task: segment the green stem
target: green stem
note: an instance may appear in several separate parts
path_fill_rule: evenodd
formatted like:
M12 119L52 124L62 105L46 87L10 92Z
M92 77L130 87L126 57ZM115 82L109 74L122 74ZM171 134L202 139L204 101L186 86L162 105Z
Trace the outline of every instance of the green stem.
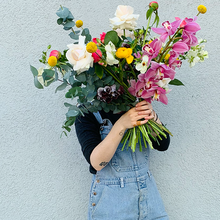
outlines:
M151 18L153 13L151 13L150 17L149 17L147 26L146 30L143 41L142 47L144 47L147 34L150 23Z
M130 63L129 66L133 75L137 81L137 77Z
M121 85L123 86L127 94L131 100L131 101L135 101L137 99L135 97L131 95L128 91L128 87L124 82L119 80L114 74L105 67L103 65L103 67L106 71L107 72Z
M71 28L72 32L75 34L76 34L73 28Z
M160 63L164 54L165 53L168 48L169 50L169 46L171 42L172 42L176 35L181 29L182 28L178 28L175 34L174 34L172 38L170 38L170 39L167 43L164 50L163 51L158 61L158 63Z

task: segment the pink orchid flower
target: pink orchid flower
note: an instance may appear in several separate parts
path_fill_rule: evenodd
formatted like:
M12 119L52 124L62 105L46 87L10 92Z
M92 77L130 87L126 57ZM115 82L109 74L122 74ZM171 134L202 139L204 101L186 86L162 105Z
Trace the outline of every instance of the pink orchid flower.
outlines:
M162 44L161 40L157 39L155 39L149 44L147 44L143 47L142 52L143 50L143 55L147 55L149 58L147 66L148 65L149 65L151 60L156 57L157 57L157 56L159 53L162 46Z
M184 26L184 30L191 33L195 33L201 29L198 23L195 22L193 21L188 23Z
M198 44L198 40L195 35L195 33L190 33L184 30L183 31L182 38L182 42L186 43L189 47L194 46L196 46Z
M172 80L174 79L175 75L176 72L168 66L164 64L160 64L156 62L153 62L152 60L151 67L147 72L146 74L151 71L154 71L155 73L155 80L163 80L163 78L170 78Z
M174 34L179 26L181 24L182 20L179 20L175 21L171 23L168 21L163 22L162 24L163 28L152 28L153 31L158 34L161 35L160 38L160 40L164 43L166 41L167 37Z
M186 52L190 49L186 43L182 42L179 41L179 42L174 43L172 47L173 50L178 53L182 53Z
M152 87L151 91L152 90L154 94L153 93L152 100L154 100L159 101L167 105L168 104L168 100L167 95L166 97L167 92L166 90L158 86L156 87ZM151 92L150 90L149 92Z
M171 51L170 54L169 63L169 67L174 70L175 70L176 66L178 68L180 68L182 64L182 61L177 59L179 57L179 53L175 52L176 51Z

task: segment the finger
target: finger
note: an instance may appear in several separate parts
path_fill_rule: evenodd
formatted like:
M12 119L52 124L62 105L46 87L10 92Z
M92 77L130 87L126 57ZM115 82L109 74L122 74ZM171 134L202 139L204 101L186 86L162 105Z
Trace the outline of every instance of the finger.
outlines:
M152 109L152 105L148 103L148 104L143 105L135 108L136 111L140 111L145 110Z
M152 109L146 109L148 110L138 111L138 115L150 115L154 112L153 111Z
M150 104L145 100L142 101L136 104L136 108L137 107L148 104Z
M154 117L155 116L151 114L150 116L145 116L144 118L147 120L153 119Z
M136 121L133 125L133 127L139 126L147 123L149 121L145 119L145 120L140 121Z

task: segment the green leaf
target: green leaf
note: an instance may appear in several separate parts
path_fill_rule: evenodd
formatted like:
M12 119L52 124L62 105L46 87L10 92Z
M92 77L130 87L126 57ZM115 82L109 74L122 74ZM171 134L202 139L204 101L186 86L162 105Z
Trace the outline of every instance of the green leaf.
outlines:
M61 127L65 129L69 132L72 131L70 130L72 129L66 126ZM67 136L66 132L64 130L64 134Z
M105 45L107 45L110 41L116 46L119 41L119 39L118 35L116 31L110 31L106 33L104 41Z
M55 93L58 91L64 90L66 88L67 84L65 81L64 83L63 83L59 86L56 88Z
M34 76L34 85L39 89L43 89L43 88L42 84L38 81L38 76Z
M65 126L67 126L68 127L73 125L76 119L76 117L72 117L70 118L65 122Z
M73 21L69 21L65 23L64 26L66 28L71 28L75 26L75 22Z
M90 34L89 30L90 29L87 28L83 29L83 30L81 34L82 36L86 36L86 35Z
M66 107L71 107L72 105L68 103L65 102L64 105Z
M79 39L79 35L75 34L72 32L68 35L72 38L72 39L77 40Z
M87 42L91 41L92 37L89 33L88 35L86 35L85 43L87 43Z
M176 79L173 80L168 83L171 85L180 86L184 86L184 85L180 80Z
M55 73L55 71L53 70L48 69L44 69L44 71L42 75L44 82L47 80L49 80L53 78Z
M77 74L76 79L81 82L85 82L86 80L86 74L84 73L82 73L78 75Z
M70 11L69 10L69 15L68 13L67 19L72 20L74 19L74 17Z
M93 93L89 93L87 96L87 99L89 102L93 100L97 93L95 92L91 92Z
M95 86L93 85L87 85L86 87L89 92L94 92L95 90Z
M95 64L95 72L97 76L101 79L102 79L104 71L104 70L101 65L97 64Z
M59 18L58 20L57 18L57 24L60 25L63 23L63 18Z
M105 85L106 84L107 84L111 82L112 80L112 76L109 76L107 77L103 80Z
M66 114L66 116L67 118L72 117L78 116L79 112L78 110L69 110Z
M154 9L150 7L147 12L146 15L146 19L148 19L151 15L153 13Z
M68 17L69 13L69 9L65 7L60 7L56 13L58 17L66 19Z
M30 65L31 73L32 71L33 76L37 76L38 74L38 70L34 67Z

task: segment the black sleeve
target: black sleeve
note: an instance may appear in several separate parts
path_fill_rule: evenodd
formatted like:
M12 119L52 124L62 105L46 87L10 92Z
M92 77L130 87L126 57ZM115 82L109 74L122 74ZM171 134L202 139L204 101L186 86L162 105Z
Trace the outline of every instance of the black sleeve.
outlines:
M166 151L168 149L170 142L170 137L169 132L168 134L165 130L164 133L165 133L167 138L163 137L165 136L160 135L162 139L161 141L158 137L158 142L159 142L158 144L156 140L155 142L151 137L152 145L153 143L153 148L159 151Z
M100 126L94 115L90 112L87 114L84 115L86 116L80 116L76 119L75 124L76 133L84 156L89 164L91 165L90 162L90 156L93 150L101 141L101 137L99 131Z

